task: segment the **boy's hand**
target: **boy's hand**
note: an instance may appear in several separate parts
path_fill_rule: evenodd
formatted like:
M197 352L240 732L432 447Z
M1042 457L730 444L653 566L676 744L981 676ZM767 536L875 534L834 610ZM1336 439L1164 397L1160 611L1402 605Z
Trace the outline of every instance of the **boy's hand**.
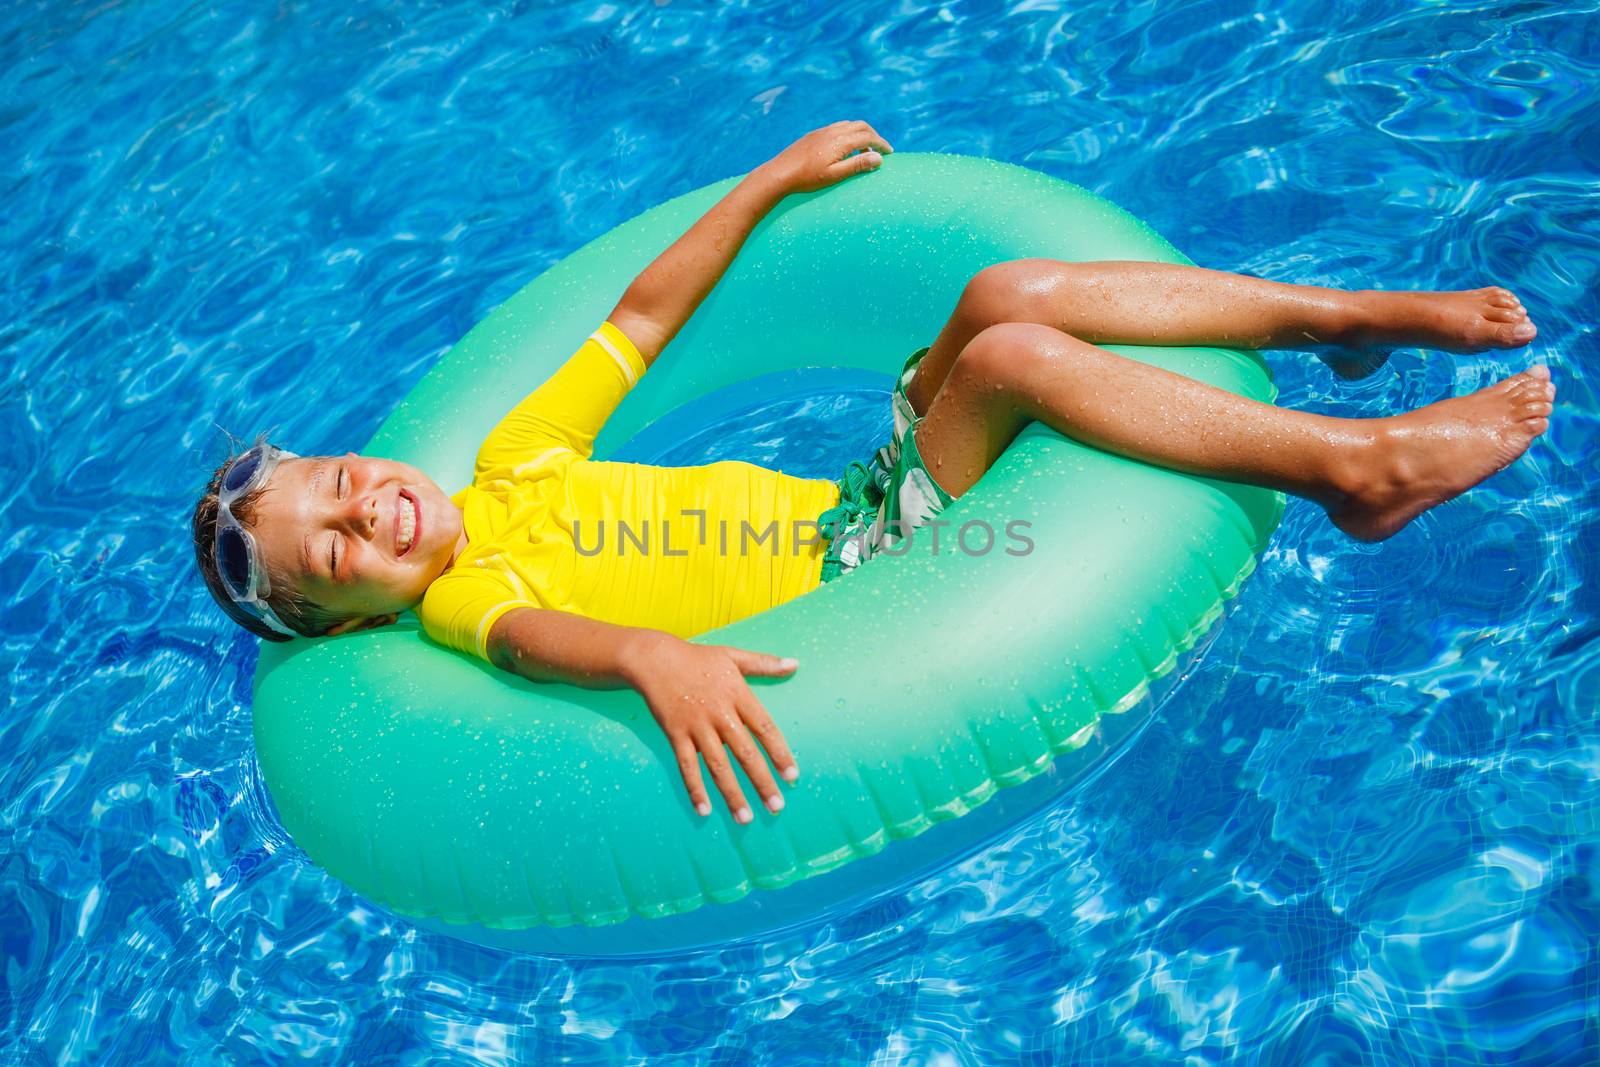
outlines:
M711 809L700 771L700 755L737 821L748 824L753 818L724 749L730 748L774 814L782 808L782 800L766 762L750 734L760 739L774 763L791 783L799 776L797 766L778 728L744 679L745 675L784 677L796 670L796 661L722 645L698 645L663 633L653 637L629 674L630 683L639 691L671 743L693 804L701 815L709 815Z
M886 141L865 121L841 121L809 133L762 166L774 175L786 193L815 191L854 175L881 166L883 155L893 151Z

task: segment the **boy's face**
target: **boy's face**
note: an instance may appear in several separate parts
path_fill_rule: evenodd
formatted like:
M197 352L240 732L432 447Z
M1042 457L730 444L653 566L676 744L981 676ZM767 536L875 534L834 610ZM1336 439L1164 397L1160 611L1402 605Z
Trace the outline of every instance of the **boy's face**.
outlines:
M428 585L445 571L466 544L462 513L429 477L407 464L349 453L339 457L297 457L278 464L257 507L252 532L269 562L289 574L300 594L333 613L357 616L328 630L332 635L365 625L393 622L396 615L419 604Z

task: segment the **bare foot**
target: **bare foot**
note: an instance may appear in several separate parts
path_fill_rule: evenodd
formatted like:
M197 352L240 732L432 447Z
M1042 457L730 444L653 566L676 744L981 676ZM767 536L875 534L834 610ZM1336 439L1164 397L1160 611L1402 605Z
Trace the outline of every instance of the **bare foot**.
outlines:
M1536 366L1467 396L1446 399L1402 415L1380 420L1381 428L1346 497L1328 508L1332 522L1360 541L1378 541L1393 535L1421 512L1458 495L1514 462L1547 427L1555 391L1546 366Z
M1342 342L1360 348L1424 347L1471 353L1493 348L1511 348L1525 345L1535 338L1537 331L1517 297L1506 289L1495 286L1456 292L1407 292L1363 291L1358 294L1359 320Z

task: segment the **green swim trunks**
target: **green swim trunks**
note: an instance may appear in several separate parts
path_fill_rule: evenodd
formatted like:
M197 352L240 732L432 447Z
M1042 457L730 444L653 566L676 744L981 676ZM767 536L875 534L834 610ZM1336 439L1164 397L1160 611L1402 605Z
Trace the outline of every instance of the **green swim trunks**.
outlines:
M916 416L905 391L928 348L924 347L910 355L893 390L894 429L891 440L877 451L867 463L852 461L838 482L840 503L824 511L817 520L823 535L829 538L821 574L821 582L831 581L878 554L889 552L911 536L911 531L937 517L954 499L930 477L916 446L914 430L922 420Z

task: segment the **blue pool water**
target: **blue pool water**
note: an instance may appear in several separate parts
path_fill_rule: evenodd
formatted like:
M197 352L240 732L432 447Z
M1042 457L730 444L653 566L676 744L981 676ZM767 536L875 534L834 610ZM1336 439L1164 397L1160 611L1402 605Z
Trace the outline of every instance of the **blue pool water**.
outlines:
M1593 2L1445 5L1375 2L749 4L321 4L13 4L0 13L0 476L0 1059L7 1063L1219 1063L1574 1064L1600 1061L1600 509L1595 473L1600 41ZM269 428L298 451L358 449L397 400L475 320L565 253L663 199L754 166L815 125L860 116L902 149L990 155L1081 183L1142 216L1202 264L1340 287L1514 287L1542 330L1531 350L1456 357L1401 351L1378 376L1352 386L1301 355L1273 354L1283 404L1341 415L1380 415L1475 387L1541 359L1561 389L1550 432L1514 467L1379 546L1352 543L1297 501L1205 657L1117 760L1011 835L905 893L765 943L630 966L509 955L426 934L323 874L285 838L252 759L249 692L256 643L223 623L192 574L187 510L233 434ZM746 459L788 448L781 427L723 444ZM875 417L869 405L845 410L819 459Z

